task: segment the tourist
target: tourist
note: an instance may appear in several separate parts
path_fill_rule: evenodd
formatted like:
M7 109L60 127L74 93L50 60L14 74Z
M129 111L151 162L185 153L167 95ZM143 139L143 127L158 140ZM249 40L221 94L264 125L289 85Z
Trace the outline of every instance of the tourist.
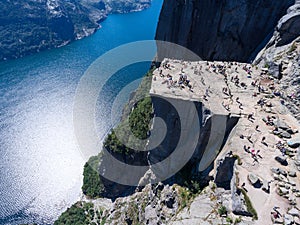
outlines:
M255 130L259 132L260 132L259 127L259 125L256 125Z

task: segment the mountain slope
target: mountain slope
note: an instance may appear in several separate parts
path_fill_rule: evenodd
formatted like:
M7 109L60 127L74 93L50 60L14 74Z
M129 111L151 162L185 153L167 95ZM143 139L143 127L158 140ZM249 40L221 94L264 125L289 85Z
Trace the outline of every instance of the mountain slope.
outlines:
M149 6L151 0L124 0L120 1L108 0L94 0L90 1L84 0L28 0L18 1L4 0L0 2L0 60L18 58L36 52L43 50L62 46L74 40L80 39L93 33L100 27L99 22L104 19L109 13L116 12L128 12L141 10Z

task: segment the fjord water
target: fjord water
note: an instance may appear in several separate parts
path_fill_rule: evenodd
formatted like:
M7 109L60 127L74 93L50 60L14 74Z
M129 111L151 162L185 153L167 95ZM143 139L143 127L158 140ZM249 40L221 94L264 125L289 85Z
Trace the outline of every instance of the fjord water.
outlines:
M0 63L0 157L1 161L0 168L0 224L13 224L28 223L51 224L60 213L80 198L81 194L82 175L84 162L77 145L74 133L72 115L74 97L77 84L87 68L100 55L113 48L128 42L153 39L155 32L162 0L153 0L152 5L149 9L136 13L111 15L102 24L102 28L93 35L61 48L42 52L25 58ZM101 111L97 120L102 126L98 128L100 138L109 131L110 127L106 124L107 116L112 106L111 100L123 86L140 77L149 69L149 63L143 63L134 65L119 73L113 82L100 93L97 110Z

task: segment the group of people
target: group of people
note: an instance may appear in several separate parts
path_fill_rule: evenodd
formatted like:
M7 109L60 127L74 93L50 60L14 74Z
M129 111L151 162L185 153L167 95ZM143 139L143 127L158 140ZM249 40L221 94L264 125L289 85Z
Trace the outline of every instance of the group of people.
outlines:
M284 156L287 154L288 150L288 149L285 144L280 141L279 140L276 144L276 147L282 154Z
M265 123L267 126L273 126L274 124L274 120L275 118L268 115L267 117L262 119Z
M160 77L164 78L164 81L163 79L162 84L167 84L168 88L174 87L178 87L181 89L187 87L188 87L191 92L193 88L185 72L181 69L181 74L180 72L178 80L174 80L172 75L169 74L165 75L164 76L162 68L159 72ZM170 65L168 64L167 63L164 67L165 69L165 67L169 69L170 67ZM156 80L155 76L154 79L155 80Z
M278 209L280 208L276 206L274 206L273 209L273 211L271 211L271 217L272 215L273 219L276 219L274 220L281 218L279 217L283 217L282 216Z

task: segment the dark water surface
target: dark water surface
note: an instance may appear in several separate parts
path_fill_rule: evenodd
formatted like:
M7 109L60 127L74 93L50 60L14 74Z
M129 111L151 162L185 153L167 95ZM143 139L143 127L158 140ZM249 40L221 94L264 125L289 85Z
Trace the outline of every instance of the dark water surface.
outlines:
M84 162L79 152L74 133L72 115L74 94L80 78L91 63L104 52L125 43L140 40L150 40L154 38L155 31L162 0L154 0L151 8L137 13L111 15L102 23L102 27L96 34L62 48L43 52L21 59L0 63L0 157L1 161L0 168L0 224L15 224L26 223L51 224L60 213L81 197L82 174ZM123 86L140 77L147 71L150 63L143 63L130 67L119 73L117 79L105 89L105 96L99 96L100 101L98 108L101 112L97 119L100 123L99 135L102 137L111 128L106 123L105 115L109 113L112 104L110 100ZM119 105L120 110L126 100Z

